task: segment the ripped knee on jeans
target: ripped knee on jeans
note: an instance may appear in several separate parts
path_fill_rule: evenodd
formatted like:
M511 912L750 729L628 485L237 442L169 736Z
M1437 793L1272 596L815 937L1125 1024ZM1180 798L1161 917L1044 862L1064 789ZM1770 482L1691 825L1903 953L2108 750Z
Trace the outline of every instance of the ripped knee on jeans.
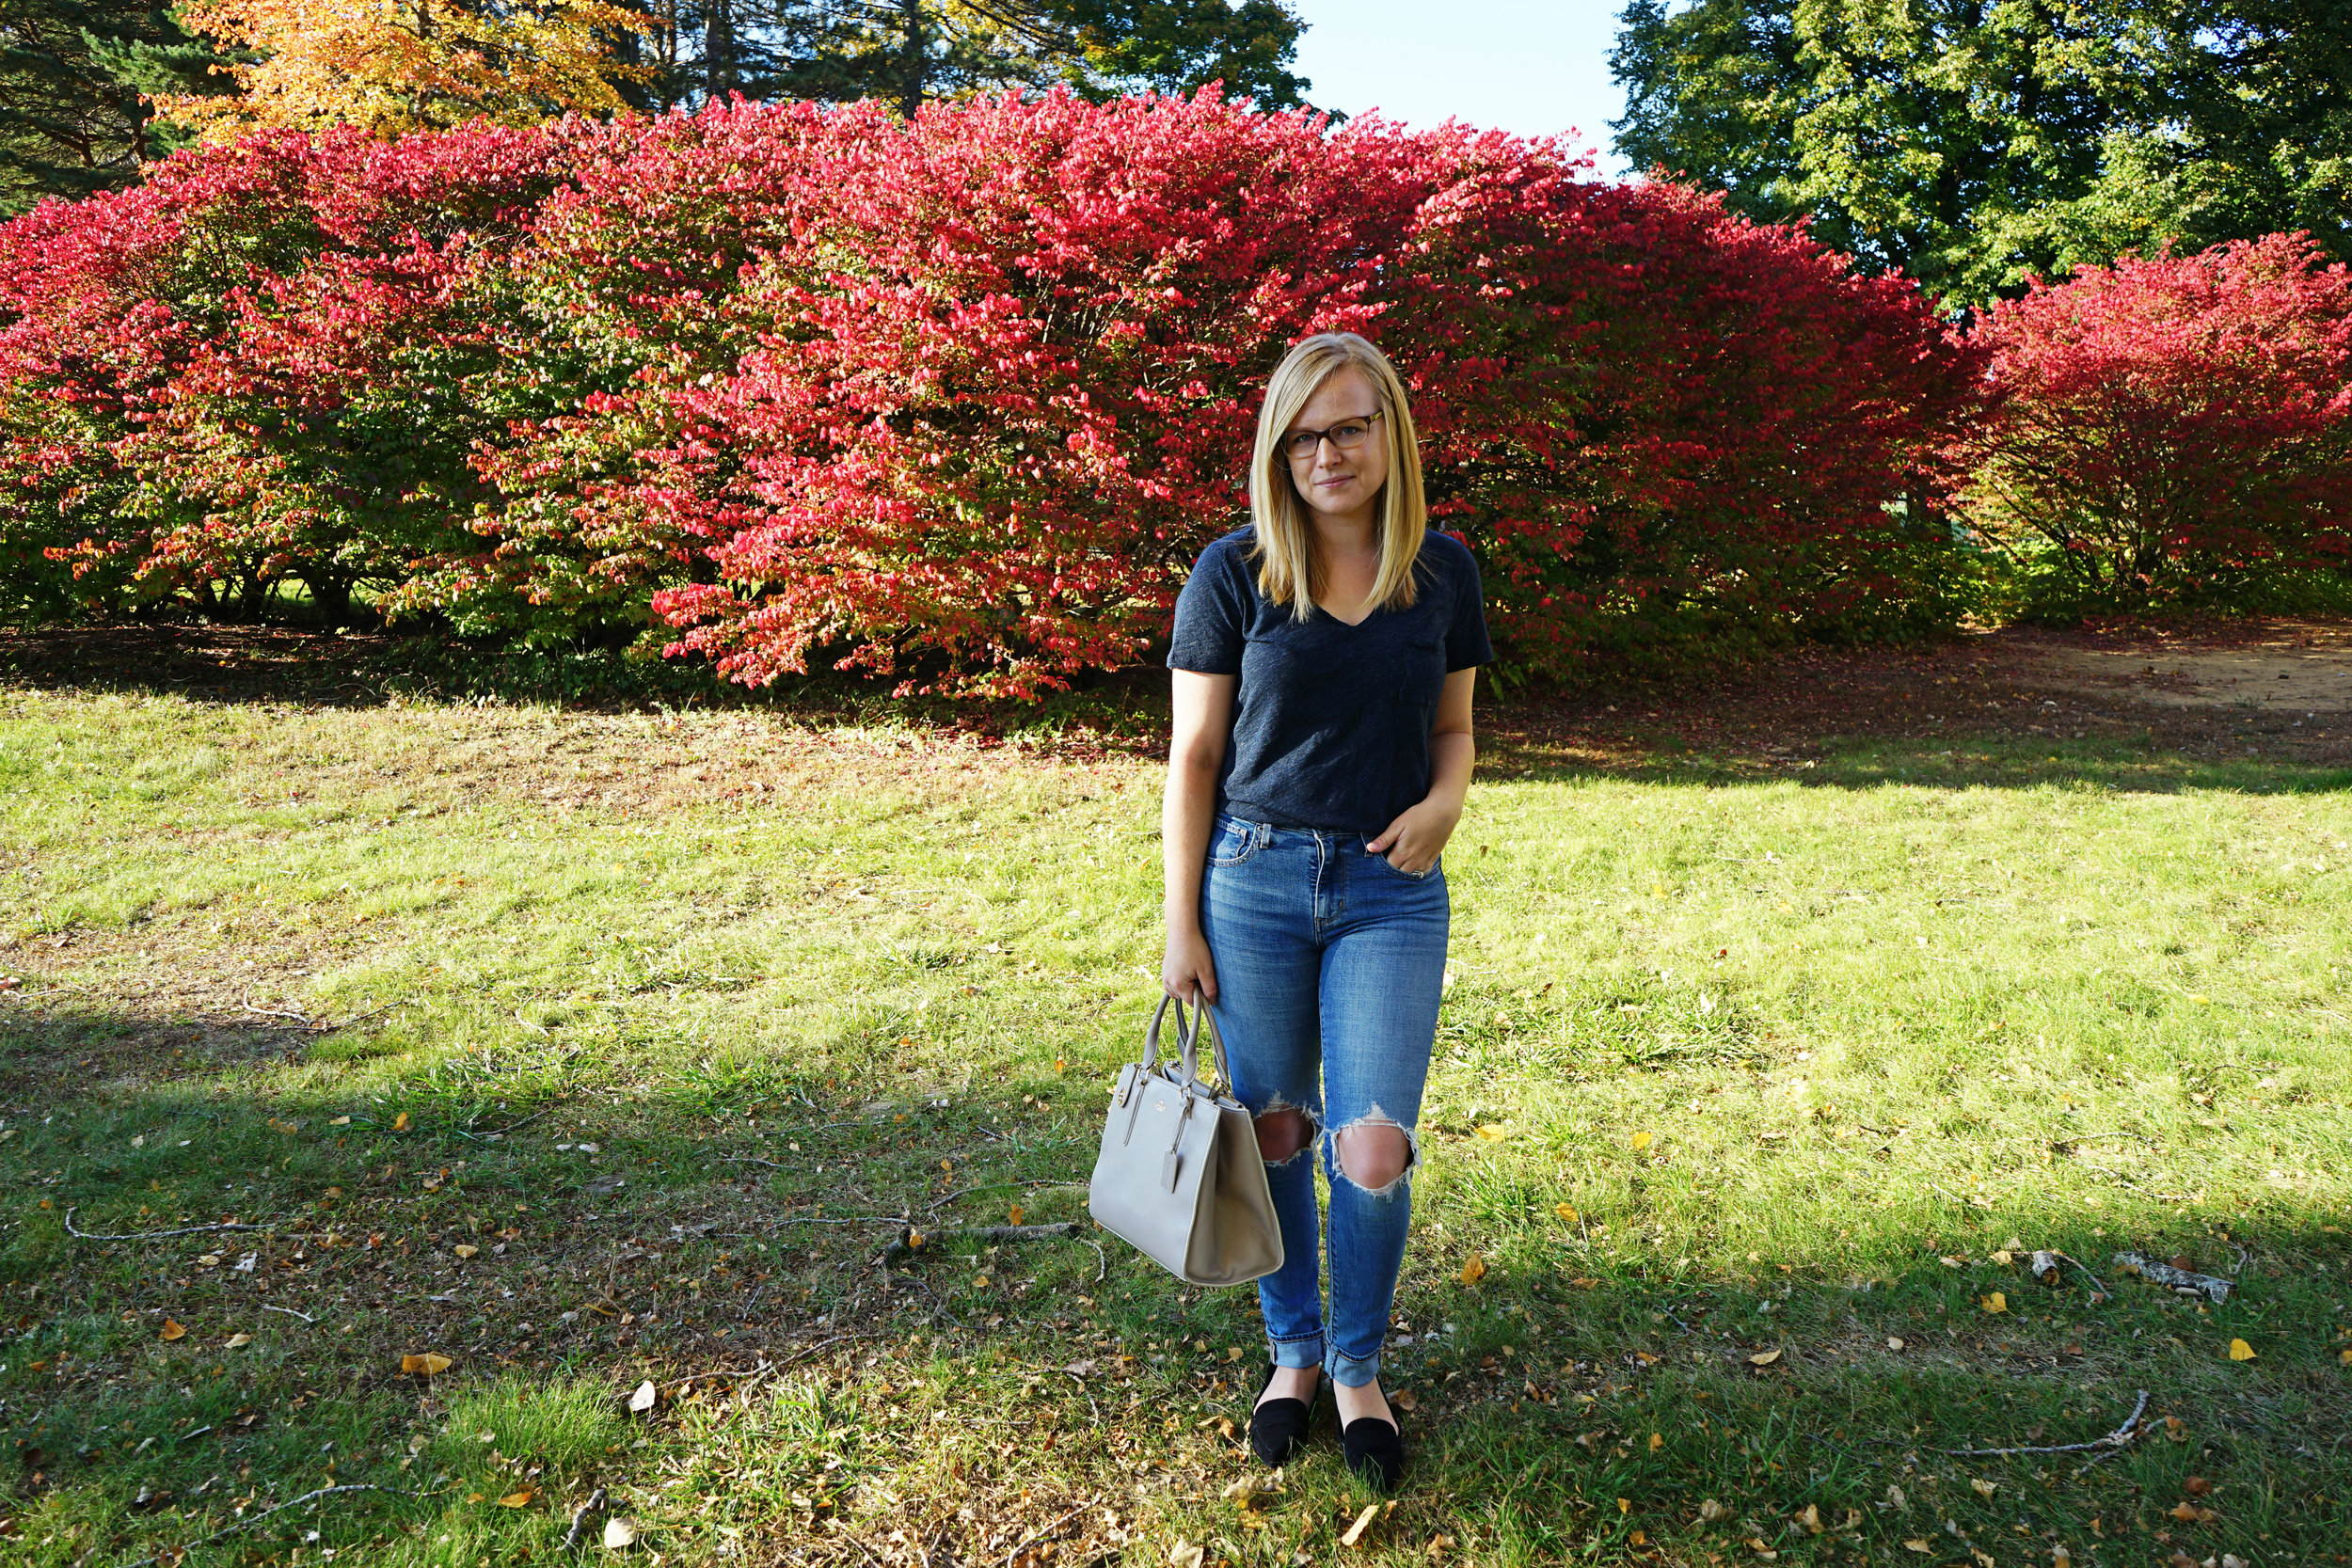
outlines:
M1401 1186L1418 1157L1414 1135L1375 1106L1363 1117L1336 1131L1333 1135L1337 1170L1355 1185L1378 1197L1389 1196Z
M1278 1101L1253 1117L1253 1125L1263 1160L1269 1165L1284 1164L1303 1154L1312 1144L1316 1129L1311 1114L1301 1108Z

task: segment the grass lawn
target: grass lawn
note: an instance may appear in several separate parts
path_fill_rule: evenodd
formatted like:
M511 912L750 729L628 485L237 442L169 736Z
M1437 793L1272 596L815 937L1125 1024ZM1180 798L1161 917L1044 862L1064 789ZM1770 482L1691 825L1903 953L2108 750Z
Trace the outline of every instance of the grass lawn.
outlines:
M1487 775L1447 857L1455 930L1391 1363L1416 1468L1393 1506L1374 1506L1326 1445L1263 1493L1234 1433L1263 1355L1253 1291L1188 1291L1101 1233L989 1243L973 1227L1083 1220L1104 1091L1157 994L1156 767L1147 745L1041 727L999 743L870 708L607 712L367 693L355 706L268 686L227 696L0 677L0 1562L122 1568L142 1560L208 1562L499 1564L557 1558L574 1510L600 1487L648 1562L1302 1564L1316 1562L2325 1563L2352 1561L2351 1067L2352 771L2275 754L2190 754L2114 726L2074 738L1945 721L1933 737L1814 727L1777 756L1667 735L1657 699L1597 752L1496 706ZM2128 1248L2234 1280L2225 1305L2177 1296L2115 1267ZM2073 1451L1961 1457L1952 1450L2086 1445L2125 1424L2147 1392L2132 1442ZM2081 1260L2045 1285L2024 1256L2044 1247Z

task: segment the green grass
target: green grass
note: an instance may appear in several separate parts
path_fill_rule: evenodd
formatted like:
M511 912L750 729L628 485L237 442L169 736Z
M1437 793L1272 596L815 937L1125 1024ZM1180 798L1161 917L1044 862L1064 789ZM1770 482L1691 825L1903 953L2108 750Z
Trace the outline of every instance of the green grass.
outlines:
M421 700L351 709L0 687L0 1418L12 1449L0 1563L129 1564L322 1485L373 1483L198 1549L189 1561L473 1563L545 1559L599 1484L666 1561L1128 1562L1475 1561L1778 1561L2076 1562L2347 1561L2345 1298L2352 779L2277 762L2205 765L2121 743L1835 741L1808 765L1746 765L1662 748L1602 771L1526 749L1497 759L1447 857L1456 924L1390 1383L1411 1395L1412 1484L1343 1547L1366 1498L1325 1447L1250 1509L1220 1496L1250 1468L1232 1439L1261 1353L1252 1291L1185 1291L1108 1238L978 1248L957 1226L1081 1218L1102 1092L1157 991L1156 768L1131 755L778 714L602 715ZM2229 1305L2201 1307L2115 1272L2127 1245L2237 1275ZM2086 1442L2117 1427L2146 1388L2154 1429L2124 1451L1961 1459L1946 1449ZM2066 1250L2113 1291L2039 1284L1996 1252ZM125 1242L72 1238L114 1234L234 1220L271 1227ZM907 1224L940 1238L910 1260L885 1249ZM626 1409L641 1379L669 1386L647 1417Z

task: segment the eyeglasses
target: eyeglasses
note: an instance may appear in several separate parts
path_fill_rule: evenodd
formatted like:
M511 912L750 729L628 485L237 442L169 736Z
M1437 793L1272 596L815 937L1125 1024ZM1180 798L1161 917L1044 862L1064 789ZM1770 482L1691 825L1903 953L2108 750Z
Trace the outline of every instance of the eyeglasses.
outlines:
M1314 458L1323 441L1328 439L1339 451L1348 452L1361 447L1370 435L1373 422L1381 417L1381 411L1376 410L1370 414L1347 420L1326 430L1299 430L1289 433L1282 439L1282 448L1293 464Z

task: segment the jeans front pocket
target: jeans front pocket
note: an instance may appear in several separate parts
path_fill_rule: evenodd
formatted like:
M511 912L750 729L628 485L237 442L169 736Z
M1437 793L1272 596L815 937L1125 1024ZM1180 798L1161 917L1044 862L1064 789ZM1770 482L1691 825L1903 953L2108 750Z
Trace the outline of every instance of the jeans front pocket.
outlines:
M1227 867L1239 864L1249 858L1258 847L1259 836L1256 825L1234 818L1220 816L1214 826L1207 863L1213 866Z
M1442 855L1433 862L1430 866L1420 872L1407 872L1396 866L1385 853L1368 857L1377 862L1393 875L1409 881L1420 882L1439 875L1442 867Z

